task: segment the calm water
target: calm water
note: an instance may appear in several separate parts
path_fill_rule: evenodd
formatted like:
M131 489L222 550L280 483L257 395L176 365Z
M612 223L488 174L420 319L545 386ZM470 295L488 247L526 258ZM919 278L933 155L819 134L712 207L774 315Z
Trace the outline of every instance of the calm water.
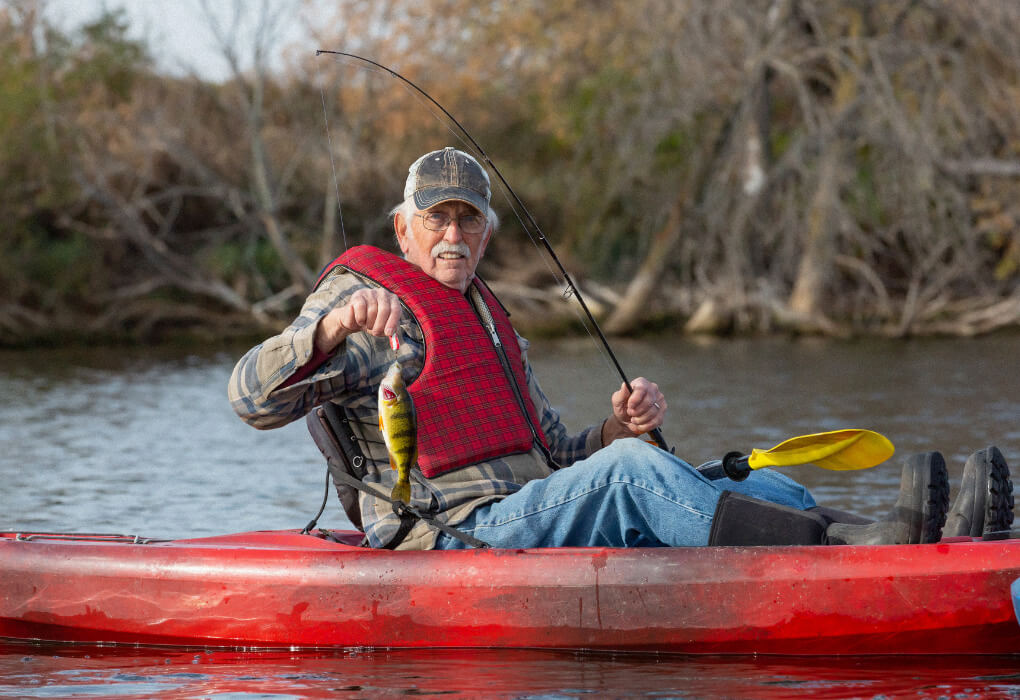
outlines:
M111 696L118 698L365 698L411 696L469 698L683 697L688 698L1007 698L1020 696L1020 674L1016 657L997 657L974 660L913 657L886 659L862 657L840 660L781 658L731 658L571 653L539 651L451 650L346 651L318 653L124 650L65 648L56 649L19 645L0 655L0 697L38 698Z
M272 528L302 528L315 513L323 496L325 469L302 421L275 431L257 432L235 418L225 399L226 378L243 348L205 353L135 348L120 350L0 352L0 530L119 532L164 538ZM1020 659L883 660L699 659L679 657L508 652L357 652L285 654L249 654L0 645L0 696L249 697L378 696L388 694L548 697L643 695L701 697L791 697L808 692L818 697L979 696L1020 697ZM967 340L835 343L828 341L745 340L697 343L671 338L613 343L629 374L659 381L671 404L664 435L683 457L696 464L734 450L770 447L793 435L850 427L870 427L890 437L900 455L926 449L941 449L956 477L970 451L996 443L1011 462L1020 465L1020 335ZM608 410L608 394L619 385L606 359L589 340L534 341L531 356L545 388L569 425L579 427L601 419ZM896 498L897 458L884 466L848 475L799 466L787 472L809 485L820 502L870 515L883 514ZM319 524L333 528L350 527L332 501Z

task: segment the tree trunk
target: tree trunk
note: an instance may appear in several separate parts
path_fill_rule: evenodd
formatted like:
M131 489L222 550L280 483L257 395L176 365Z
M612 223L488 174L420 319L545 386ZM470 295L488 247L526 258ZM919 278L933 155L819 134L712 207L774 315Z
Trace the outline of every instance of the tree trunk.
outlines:
M790 311L809 317L821 316L825 289L835 263L835 256L833 236L835 200L838 190L836 174L839 162L839 150L834 141L823 154L819 163L817 178L818 184L807 214L807 229L805 233L804 250L799 262L797 275L789 300Z
M822 129L816 136L821 147L816 176L817 186L807 211L804 250L799 261L796 278L788 303L791 312L818 320L824 316L822 309L826 288L836 264L835 226L839 192L839 170L842 154L839 124L853 114L859 98L860 89L857 71L845 67L835 60L829 60L834 75L833 108L834 117L830 126ZM846 35L851 39L847 52L858 67L866 63L867 57L856 41L862 34L865 19L858 8L848 7L842 9L847 21Z
M624 334L635 331L638 325L647 317L647 311L651 298L658 286L672 253L681 236L681 201L677 200L671 209L665 224L654 236L649 251L634 278L629 285L621 301L604 324L605 332L611 334Z

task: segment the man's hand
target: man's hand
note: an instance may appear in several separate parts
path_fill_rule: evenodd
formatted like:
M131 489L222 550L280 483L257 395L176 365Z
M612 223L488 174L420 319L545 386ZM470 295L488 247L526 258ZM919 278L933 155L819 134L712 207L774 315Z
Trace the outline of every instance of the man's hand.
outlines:
M620 389L611 396L613 414L602 426L602 440L604 446L616 439L641 435L661 426L665 417L667 406L664 396L655 383L640 377L631 382L631 391L623 382Z
M393 335L397 331L402 315L402 308L398 297L384 288L358 289L346 304L333 309L320 320L315 335L315 346L319 351L329 354L351 333L362 331L381 337Z

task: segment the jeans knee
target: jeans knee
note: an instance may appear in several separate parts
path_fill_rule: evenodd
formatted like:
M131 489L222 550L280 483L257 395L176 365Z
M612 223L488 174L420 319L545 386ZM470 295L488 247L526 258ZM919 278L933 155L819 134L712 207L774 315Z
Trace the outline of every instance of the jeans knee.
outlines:
M654 451L659 449L637 438L623 438L614 441L587 459L591 466L604 471L608 474L619 473L625 473L631 476L637 470L654 463L655 459Z
M753 472L746 481L728 484L728 490L739 492L746 495L784 505L801 509L812 508L817 504L807 488L785 475L770 469L763 469Z
M586 468L598 473L600 479L609 482L619 482L664 488L668 491L676 489L696 489L707 484L693 467L669 453L639 438L624 438L615 441L585 460Z
M664 460L676 461L675 457L639 437L617 439L595 454L606 453L612 461L631 464L636 463L654 463Z

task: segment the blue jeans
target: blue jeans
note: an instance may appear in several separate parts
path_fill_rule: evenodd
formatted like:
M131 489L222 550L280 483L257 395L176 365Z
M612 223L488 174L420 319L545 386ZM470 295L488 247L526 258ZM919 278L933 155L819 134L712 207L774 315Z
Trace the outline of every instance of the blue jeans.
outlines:
M502 500L478 507L458 528L498 548L521 548L575 546L638 547L707 545L715 505L724 489L799 509L815 507L815 501L803 486L772 470L755 470L747 480L738 483L728 479L713 481L705 479L688 463L639 439L619 439L588 458L543 479L532 481ZM468 546L453 537L440 533L435 549L459 549Z

